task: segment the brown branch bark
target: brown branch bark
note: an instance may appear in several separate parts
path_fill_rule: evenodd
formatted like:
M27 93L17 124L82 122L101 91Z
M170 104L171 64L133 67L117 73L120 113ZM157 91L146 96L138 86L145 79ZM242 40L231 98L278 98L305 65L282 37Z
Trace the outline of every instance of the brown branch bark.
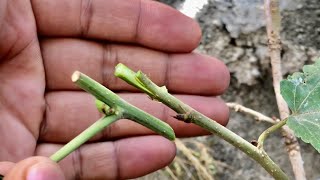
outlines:
M280 120L275 120L263 114L252 109L246 107L242 105L235 103L233 103L229 102L231 103L226 103L228 107L233 109L237 112L241 112L245 114L251 115L252 116L258 121L263 121L274 124L278 121Z
M287 105L280 93L280 81L282 80L281 61L281 41L280 37L281 23L281 19L279 7L279 0L264 0L265 4L265 10L267 26L268 43L270 56L271 60L273 80L273 84L277 102L278 108L280 114L280 118L284 119L289 116L289 110ZM300 147L296 138L293 133L294 132L285 125L282 129L282 134L285 140L285 144L293 170L295 177L295 179L300 180L306 180L305 171L303 166L303 162L300 150Z

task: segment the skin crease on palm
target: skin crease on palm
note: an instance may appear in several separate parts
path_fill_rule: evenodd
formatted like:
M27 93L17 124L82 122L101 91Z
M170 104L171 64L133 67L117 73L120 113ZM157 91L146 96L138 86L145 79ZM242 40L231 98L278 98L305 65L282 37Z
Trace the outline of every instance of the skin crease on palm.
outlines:
M196 22L167 6L151 0L85 0L81 1L77 0L0 0L0 143L0 174L9 175L16 174L13 179L24 179L21 166L16 162L32 156L49 156L100 117L95 107L93 97L73 85L70 78L73 71L80 70L116 92L126 100L170 124L178 137L189 137L209 134L205 131L194 125L176 121L172 117L175 113L156 102L152 102L143 94L113 76L114 66L120 62L136 70L141 70L150 76L153 81L160 85L166 85L169 91L188 104L224 125L228 122L228 109L222 100L216 97L225 91L229 83L229 72L223 63L217 59L192 52L197 46L201 37L201 30ZM86 144L59 163L66 179L124 179L142 176L168 165L173 160L176 151L174 143L156 135L148 129L128 120L120 120L92 139L90 143ZM31 159L31 161L49 161L45 158Z

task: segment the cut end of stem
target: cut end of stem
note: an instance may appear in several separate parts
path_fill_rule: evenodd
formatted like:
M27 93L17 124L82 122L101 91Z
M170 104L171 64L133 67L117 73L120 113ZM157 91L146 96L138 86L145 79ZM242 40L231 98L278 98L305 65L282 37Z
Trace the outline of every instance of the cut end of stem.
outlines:
M72 82L76 82L80 79L81 73L82 72L76 71L72 74L71 78L72 80Z
M139 77L142 73L143 74L141 71L135 72L123 64L119 63L115 68L115 73L114 71L115 76L120 78L125 81L129 84L139 89L147 94L151 97L154 95L140 82Z
M120 63L118 63L115 67L114 75L117 77L121 77L124 71L128 69L124 64Z

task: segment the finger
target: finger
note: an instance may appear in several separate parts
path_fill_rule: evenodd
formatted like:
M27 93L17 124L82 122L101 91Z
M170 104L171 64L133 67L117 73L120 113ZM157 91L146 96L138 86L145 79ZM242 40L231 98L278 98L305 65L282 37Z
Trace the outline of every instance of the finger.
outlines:
M139 137L122 139L114 142L107 142L88 144L82 146L59 163L64 172L67 179L126 179L139 177L145 175L161 168L169 164L174 158L176 150L173 143L159 136L145 136L143 137ZM39 155L49 156L59 149L62 145L48 144L40 144L35 152Z
M132 42L141 44L150 47L163 50L185 52L193 50L198 44L201 36L201 32L198 23L172 8L154 1L142 0L107 0L109 1L99 0L91 1L87 0L83 1L73 0L58 0L54 1L48 0L33 0L32 3L37 23L38 31L45 36L61 36L82 37L124 42Z
M19 56L22 51L24 51L34 45L36 40L36 27L31 5L29 1L19 1L1 0L0 5L0 40L1 38L0 47L0 61L8 60L12 61Z
M213 95L221 94L229 86L229 72L226 66L220 61L214 58L193 53L189 54L168 54L140 47L108 44L106 45L83 40L69 39L63 39L59 40L55 40L47 40L42 42L43 57L46 69L47 88L52 90L71 89L76 89L69 77L75 70L79 70L113 90L133 90L134 88L118 78L114 77L114 68L119 62L125 64L135 70L141 70L149 76L156 83L160 85L166 85L171 92L194 94Z
M47 106L45 122L41 128L40 137L42 141L51 142L68 142L77 135L92 124L101 117L98 112L94 104L94 100L92 96L84 92L53 92L46 95ZM176 120L172 116L177 114L160 103L152 101L143 94L126 94L122 93L121 96L130 103L168 123L174 130L177 136L182 137L186 137L209 134L208 132L201 128L193 124ZM222 100L212 97L193 96L177 95L178 98L208 116L214 119L218 122L224 125L228 122L228 109ZM98 140L140 135L155 134L152 131L132 121L126 120L120 120L112 124L92 140Z
M3 161L4 162L0 162L0 175L4 176L14 167L14 163L13 162Z
M3 0L1 1L0 2L0 27L4 27L2 25L4 22L5 15L7 12L7 0Z
M39 123L43 116L44 100L43 96L45 85L44 73L39 44L36 33L36 27L32 10L31 5L29 1L5 1L0 4L6 7L1 7L6 13L0 23L0 99L0 114L1 118L0 137L0 141L5 148L1 148L0 152L2 160L6 159L15 160L24 157L31 148L33 143L34 137L38 136ZM22 145L21 149L17 149L15 144L10 140L11 131L8 127L15 129L20 134L24 134L23 137L17 135L15 143ZM30 144L25 143L25 139L30 140ZM16 153L11 153L13 149ZM30 138L32 138L32 144Z
M39 179L48 180L63 180L65 179L63 173L57 164L45 157L33 157L26 159L16 164L5 176L4 180L26 180L24 179L31 180L41 180Z

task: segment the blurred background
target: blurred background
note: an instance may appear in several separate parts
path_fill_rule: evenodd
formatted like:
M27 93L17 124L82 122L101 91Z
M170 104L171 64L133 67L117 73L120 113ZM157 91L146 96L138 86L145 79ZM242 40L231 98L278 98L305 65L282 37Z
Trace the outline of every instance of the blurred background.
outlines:
M278 117L277 109L272 84L271 72L268 53L263 6L263 0L161 0L162 3L166 3L198 21L202 29L203 36L200 44L196 51L219 58L228 66L231 73L231 83L229 89L222 98L227 102L236 102L260 112L270 117ZM177 143L178 150L177 156L171 165L146 177L139 178L139 180L150 179L179 179L187 180L208 179L229 180L238 179L245 180L258 179L262 180L273 179L260 166L240 151L217 137L210 136L196 138L180 139ZM283 48L282 52L283 70L283 75L286 76L291 73L301 70L302 66L314 62L315 58L320 57L320 0L281 0L282 22L282 38ZM250 116L231 111L230 121L227 127L249 141L257 138L270 124L263 122L258 122ZM280 133L275 133L265 142L265 148L270 157L275 161L294 179L291 166ZM307 179L314 180L320 180L320 155L311 146L300 141L302 155L304 159Z

